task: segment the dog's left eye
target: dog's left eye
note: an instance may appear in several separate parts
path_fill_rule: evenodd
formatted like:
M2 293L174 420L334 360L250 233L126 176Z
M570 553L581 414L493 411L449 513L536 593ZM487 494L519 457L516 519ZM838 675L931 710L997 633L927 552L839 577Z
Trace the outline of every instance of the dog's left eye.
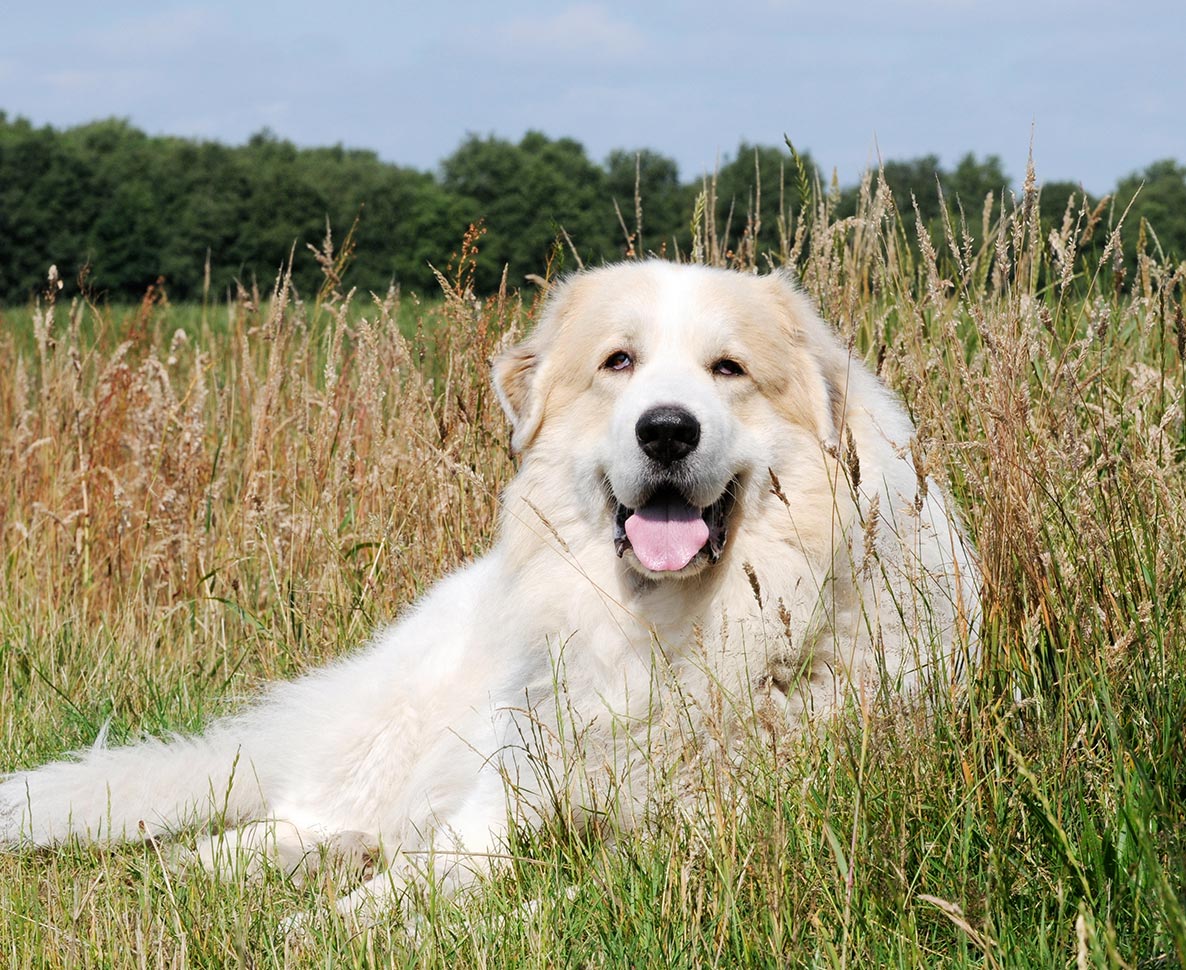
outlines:
M711 368L712 373L719 376L729 377L742 376L745 374L744 368L735 360L728 358L723 358L716 361Z

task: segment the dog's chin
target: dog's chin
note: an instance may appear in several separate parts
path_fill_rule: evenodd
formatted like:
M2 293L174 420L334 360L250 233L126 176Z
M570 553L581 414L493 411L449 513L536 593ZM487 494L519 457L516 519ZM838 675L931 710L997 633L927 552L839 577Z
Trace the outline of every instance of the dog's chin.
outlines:
M705 551L698 552L684 567L677 570L656 571L649 568L638 558L633 549L628 547L619 555L622 561L629 569L643 578L657 582L669 582L673 580L685 580L700 574L711 568L715 563Z
M688 578L714 566L721 558L728 542L730 525L740 488L738 478L733 478L709 506L694 505L677 486L660 482L644 500L632 508L619 501L611 488L607 489L613 520L612 540L616 554L631 570L648 579L658 581Z

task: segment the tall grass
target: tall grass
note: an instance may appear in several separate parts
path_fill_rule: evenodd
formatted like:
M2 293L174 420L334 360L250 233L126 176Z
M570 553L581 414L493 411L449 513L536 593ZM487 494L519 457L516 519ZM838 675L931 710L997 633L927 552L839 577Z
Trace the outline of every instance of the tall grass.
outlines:
M1139 254L1135 268L1121 262L1120 225L1072 204L1061 226L1041 227L1032 172L1019 197L989 198L971 220L953 219L941 238L904 239L897 199L870 173L855 217L835 217L836 195L800 172L778 226L716 224L712 184L693 214L693 259L746 269L792 265L827 317L905 398L919 427L915 458L952 489L980 549L986 579L982 661L963 696L917 713L861 710L746 763L743 812L724 787L706 802L707 819L655 818L644 835L600 842L557 828L513 839L507 865L474 893L454 902L423 892L421 933L409 939L395 920L361 936L331 920L298 945L280 932L282 918L334 895L332 884L299 889L271 875L260 885L172 875L153 845L103 852L81 847L0 857L0 951L13 967L136 966L769 966L1169 967L1186 965L1186 645L1184 641L1186 269ZM282 275L270 300L243 293L180 327L158 294L130 313L55 302L52 286L33 316L34 341L0 340L0 536L0 767L27 767L96 739L193 729L267 679L290 675L350 649L443 573L491 541L500 490L513 472L506 431L485 374L489 355L536 312L532 292L475 296L471 285L478 233L470 233L442 281L443 302L342 292L334 272L317 299L303 300ZM1109 234L1102 261L1085 265L1077 249L1094 233Z

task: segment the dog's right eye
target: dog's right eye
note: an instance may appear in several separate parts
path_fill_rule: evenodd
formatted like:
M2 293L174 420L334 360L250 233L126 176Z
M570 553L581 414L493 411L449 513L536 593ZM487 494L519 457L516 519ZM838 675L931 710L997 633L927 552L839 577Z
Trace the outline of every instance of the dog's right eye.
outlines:
M634 363L632 358L628 353L621 351L617 351L612 354L606 359L602 365L602 369L606 369L616 371L625 371L631 369Z

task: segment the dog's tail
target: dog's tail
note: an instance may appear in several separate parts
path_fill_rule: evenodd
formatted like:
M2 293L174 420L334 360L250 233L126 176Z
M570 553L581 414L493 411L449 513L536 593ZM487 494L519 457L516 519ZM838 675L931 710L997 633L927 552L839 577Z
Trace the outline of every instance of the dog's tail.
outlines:
M202 737L144 741L118 748L105 748L102 736L95 746L68 759L0 779L0 846L24 844L50 845L72 836L103 843L142 839L197 823L223 819L227 824L262 815L267 807L260 779L256 777L245 739L233 720L215 723Z

